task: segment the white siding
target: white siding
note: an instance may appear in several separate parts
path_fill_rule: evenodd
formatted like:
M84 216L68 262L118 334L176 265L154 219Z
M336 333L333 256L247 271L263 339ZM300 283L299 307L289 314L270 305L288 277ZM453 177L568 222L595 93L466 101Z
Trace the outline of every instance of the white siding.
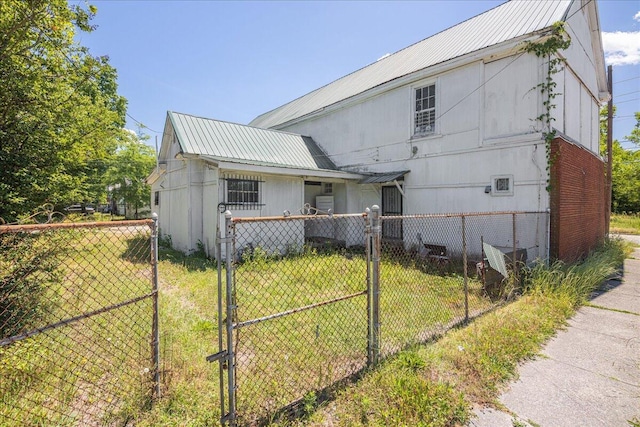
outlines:
M541 130L539 123L535 120L540 114L539 90L535 86L540 82L542 63L533 55L526 55L503 58L485 65L484 105L484 138L489 140L504 137L523 134Z

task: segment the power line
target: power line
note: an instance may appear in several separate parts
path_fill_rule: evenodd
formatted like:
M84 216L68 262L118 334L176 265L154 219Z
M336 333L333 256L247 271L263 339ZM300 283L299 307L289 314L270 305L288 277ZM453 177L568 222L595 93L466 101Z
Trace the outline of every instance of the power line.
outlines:
M640 98L636 98L628 100L617 102L616 101L616 105L619 104L630 102L636 101L640 100Z
M640 92L640 90L636 90L636 91L629 92L622 94L616 94L615 97L620 97L632 94L635 94Z
M634 77L633 77L626 79L615 82L613 83L616 84L621 83L633 80L638 79L640 78L640 76L636 76Z
M127 112L126 115L140 126L143 128L155 133L159 134L163 133L150 128L144 124L133 117Z

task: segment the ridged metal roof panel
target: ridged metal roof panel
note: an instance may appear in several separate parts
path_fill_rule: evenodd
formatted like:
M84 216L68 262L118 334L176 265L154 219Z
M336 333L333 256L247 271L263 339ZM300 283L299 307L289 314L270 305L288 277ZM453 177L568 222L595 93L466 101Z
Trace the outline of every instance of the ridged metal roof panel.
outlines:
M392 182L399 179L404 178L402 177L411 171L405 170L403 171L398 171L382 173L368 175L359 181L359 184L366 184L385 183Z
M488 11L412 45L282 106L258 116L249 125L265 128L270 128L314 112L395 79L496 44L550 27L554 22L562 20L573 0L549 0L539 1L511 0Z
M335 165L317 145L311 138L291 133L263 129L227 122L193 116L175 112L168 112L168 117L172 125L184 154L195 154L223 160L236 161L247 164L268 165L313 170L337 170Z

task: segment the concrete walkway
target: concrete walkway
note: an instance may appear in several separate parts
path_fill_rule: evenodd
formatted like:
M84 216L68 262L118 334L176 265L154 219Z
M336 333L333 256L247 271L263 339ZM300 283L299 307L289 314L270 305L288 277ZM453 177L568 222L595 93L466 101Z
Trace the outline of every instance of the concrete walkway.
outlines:
M631 426L630 419L640 423L640 249L637 248L630 259L625 260L623 280L610 280L603 289L591 302L595 307L583 306L569 322L569 328L558 333L544 348L541 356L520 366L518 379L500 396L499 401L505 406L500 410L485 408L476 408L475 417L469 425L475 427L577 427L618 427ZM636 235L631 240L640 239Z

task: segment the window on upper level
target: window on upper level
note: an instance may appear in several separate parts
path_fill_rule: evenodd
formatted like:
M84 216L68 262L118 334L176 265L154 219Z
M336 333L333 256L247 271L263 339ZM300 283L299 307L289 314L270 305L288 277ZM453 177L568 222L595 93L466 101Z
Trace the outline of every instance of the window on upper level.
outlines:
M436 87L435 83L430 85L414 89L415 91L414 128L414 136L421 136L435 133L436 107Z

